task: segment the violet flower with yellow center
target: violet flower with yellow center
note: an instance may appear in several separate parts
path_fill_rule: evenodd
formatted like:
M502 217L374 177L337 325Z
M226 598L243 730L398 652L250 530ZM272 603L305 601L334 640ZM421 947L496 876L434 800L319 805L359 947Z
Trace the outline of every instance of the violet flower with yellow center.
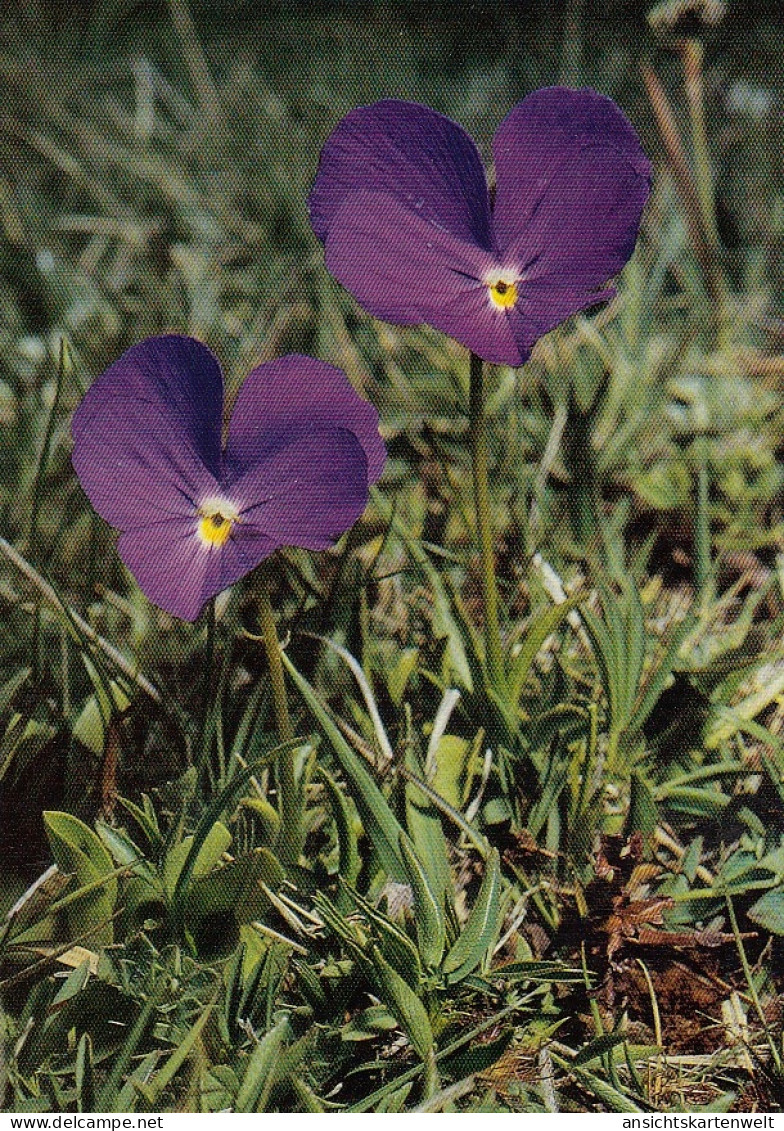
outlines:
M496 583L485 420L483 361L520 367L539 338L572 315L613 297L614 291L606 285L632 255L652 172L633 127L612 100L592 90L556 87L537 90L515 106L499 126L493 142L495 185L491 194L478 150L468 134L452 120L420 104L387 100L353 110L334 128L323 149L309 204L313 230L324 244L327 268L373 317L399 324L429 324L470 349L469 427L476 522L484 602L485 657L489 683L503 697L506 683Z
M188 337L162 336L135 345L97 379L75 413L73 464L81 483L97 512L121 533L117 550L151 602L181 619L194 620L208 600L244 576L280 546L297 546L320 551L328 547L360 517L367 503L368 488L380 475L386 458L375 409L357 395L342 371L310 357L290 355L254 368L242 386L231 417L225 449L222 444L223 380L218 361L202 343Z
M426 106L390 99L354 109L339 123L324 146L309 203L314 232L325 245L326 267L374 317L397 324L428 324L448 334L487 362L522 366L537 339L571 315L611 298L615 292L605 284L624 266L634 249L642 210L648 195L651 171L633 127L612 100L589 89L539 89L520 102L502 122L494 137L495 190L491 198L481 158L471 138L459 125Z

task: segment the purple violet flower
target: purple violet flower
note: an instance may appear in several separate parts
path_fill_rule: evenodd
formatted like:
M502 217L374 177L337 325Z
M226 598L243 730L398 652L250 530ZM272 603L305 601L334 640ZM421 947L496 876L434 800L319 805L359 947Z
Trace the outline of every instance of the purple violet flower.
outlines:
M526 361L536 340L568 317L615 295L605 284L632 256L652 171L632 125L610 99L591 90L555 87L538 90L519 103L502 122L493 139L496 189L490 193L478 149L460 125L425 106L391 99L354 109L337 126L324 146L309 203L313 231L324 242L327 268L374 317L397 324L429 324L457 340L488 362L518 366Z
M223 381L219 364L207 347L190 337L168 336L148 339L130 349L94 382L75 414L73 463L80 482L99 515L121 531L118 552L151 602L185 620L195 620L206 601L245 575L276 549L287 544L315 550L326 549L361 516L367 502L369 484L379 479L386 457L376 410L358 396L341 370L309 357L293 354L259 366L245 380L233 409L226 447L222 447Z

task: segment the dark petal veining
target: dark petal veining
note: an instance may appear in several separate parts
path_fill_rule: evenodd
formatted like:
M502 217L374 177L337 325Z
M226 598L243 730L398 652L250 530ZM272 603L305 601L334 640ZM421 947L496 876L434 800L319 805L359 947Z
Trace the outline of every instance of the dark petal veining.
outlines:
M266 455L234 482L227 484L226 490L241 515L234 529L239 542L246 531L264 535L280 546L291 545L317 550L327 548L361 516L368 499L367 460L361 442L353 432L339 427L317 427L293 436L288 443Z
M427 324L437 328L487 359L501 363L521 365L521 356L503 313L491 307L487 285L482 280L493 265L493 258L487 251L434 228L393 198L380 194L360 193L346 201L334 219L325 247L326 267L374 317L399 324Z

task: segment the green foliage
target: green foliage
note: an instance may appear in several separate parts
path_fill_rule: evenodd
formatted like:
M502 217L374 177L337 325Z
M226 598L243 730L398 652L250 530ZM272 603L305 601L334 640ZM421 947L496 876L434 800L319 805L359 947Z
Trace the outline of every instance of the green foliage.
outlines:
M64 20L42 0L2 15L0 175L0 605L0 1108L21 1112L288 1111L716 1111L772 1108L781 1090L780 973L774 960L784 934L784 790L782 606L780 263L784 224L776 157L782 147L779 30L733 19L702 29L705 5L659 4L650 17L656 40L620 34L610 18L591 23L591 52L553 33L552 12L500 11L464 31L435 4L427 33L404 5L355 16L347 5L251 13L241 26L176 0L154 27L139 6L95 5ZM324 136L350 107L387 95L427 101L470 127L487 153L492 130L520 92L560 80L616 95L659 160L640 246L618 283L619 299L546 335L521 374L488 368L486 409L505 681L488 680L467 444L468 362L462 349L429 329L374 323L326 276L304 205ZM296 739L289 746L304 809L302 853L282 851L275 725L251 582L217 601L215 630L176 623L144 601L76 484L70 464L69 415L90 381L130 343L164 329L199 335L226 361L229 401L241 375L264 357L301 349L337 363L379 410L391 458L361 523L329 554L281 551L269 576ZM652 56L661 70L700 209L696 216L637 72ZM705 134L679 67L702 36ZM580 35L579 4L563 25ZM699 1051L684 1043L699 1017Z

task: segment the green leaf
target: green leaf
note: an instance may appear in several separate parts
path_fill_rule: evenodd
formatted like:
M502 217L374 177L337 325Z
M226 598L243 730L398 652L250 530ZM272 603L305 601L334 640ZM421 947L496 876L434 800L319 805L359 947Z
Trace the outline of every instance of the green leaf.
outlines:
M767 892L750 907L747 914L751 920L770 933L779 936L784 935L784 889L778 887L773 890Z
M106 705L108 701L106 693L102 690L100 695L96 693L87 698L72 728L73 737L99 758L103 754L106 738L106 720L108 716ZM115 709L118 713L124 710L130 705L130 700L116 680L108 683Z
M92 1040L88 1032L82 1032L77 1048L75 1068L75 1079L78 1112L93 1112L95 1108L95 1085Z
M247 923L265 913L269 908L269 900L259 885L264 884L273 889L279 887L285 875L282 865L268 849L261 847L248 854L240 856L203 876L194 876L189 890L186 915L189 919L196 920L218 913L232 912L239 924Z
M295 740L269 750L263 756L236 773L229 782L205 809L195 829L189 851L177 875L171 899L171 905L175 928L180 932L183 928L187 897L187 893L199 856L213 829L227 809L235 803L241 792L258 772L260 767L274 760L283 747L295 747L299 744Z
M209 829L191 863L191 872L194 877L203 876L210 872L219 862L231 843L232 835L226 826L219 819ZM171 894L174 892L186 861L193 852L194 836L187 836L170 850L164 864L164 882L166 890Z
M238 1091L234 1107L234 1112L255 1112L264 1110L275 1076L275 1071L283 1043L290 1030L288 1017L284 1017L278 1024L263 1037L254 1050L250 1057Z
M603 1035L591 1041L580 1049L570 1063L570 1067L583 1065L612 1051L615 1047L624 1043L627 1039L627 1034L620 1031Z
M402 649L396 662L386 674L387 688L390 697L395 706L400 706L403 698L408 681L416 669L419 657L419 649L412 647Z
M654 833L658 822L658 814L653 792L650 786L638 772L631 775L629 812L626 819L625 828L627 837L636 832L641 833L648 845Z
M330 800L337 834L339 857L338 873L348 885L353 887L361 867L356 834L350 808L343 793L332 777L320 766L318 772L325 783Z
M472 777L471 764L474 760L475 744L462 737L446 733L439 740L433 757L434 767L430 781L434 788L450 805L459 810L463 808Z
M379 992L379 996L394 1015L406 1033L412 1045L423 1061L427 1061L433 1054L433 1033L427 1013L421 1000L408 984L386 960L377 946L372 946L370 955Z
M157 880L156 871L140 850L128 836L120 829L109 825L99 820L96 824L96 832L104 845L110 853L116 865L130 867L134 874L142 877L154 884Z
M0 690L0 716L4 715L10 706L17 693L27 681L32 673L32 669L30 667L21 669L4 684Z
M416 991L422 982L422 966L419 952L413 941L406 932L381 911L356 891L351 889L351 895L358 907L378 932L380 941L385 957L401 976Z
M416 853L426 870L429 885L438 904L443 909L447 891L451 881L446 841L439 813L433 802L433 793L427 794L410 777L404 786L406 821L407 829ZM410 745L405 754L405 766L419 781L423 776L415 750Z
M403 541L412 558L423 575L433 598L432 618L434 635L439 639L446 637L448 666L454 674L460 685L470 692L474 689L471 671L460 627L454 617L447 592L440 574L417 538L413 536L393 509L389 501L378 490L370 490L373 503Z
M401 853L411 887L414 894L416 931L420 956L426 969L435 969L443 957L446 933L443 908L430 885L425 871L416 854L409 838L403 832L400 842Z
M401 881L405 879L405 872L399 850L400 837L403 830L363 762L346 741L326 708L310 684L296 669L286 655L282 653L282 660L293 681L328 740L342 768L354 787L354 799L365 829L375 848L382 865L389 875Z
M443 970L448 984L455 984L464 978L478 966L500 929L500 890L501 882L499 853L494 847L487 860L485 872L478 896L464 929L444 959Z
M206 1007L159 1070L144 1090L145 1098L152 1109L156 1108L161 1095L184 1063L199 1038L212 1013L215 1004L211 1002Z
M93 885L90 891L74 900L67 913L70 933L80 936L84 931L100 924L105 924L91 937L94 945L110 945L113 940L113 925L108 921L113 914L117 897L117 881L113 861L98 836L78 818L66 813L48 811L43 814L44 825L51 849L59 870L66 874L74 874L79 887Z
M684 786L668 789L662 799L667 808L682 813L711 820L715 820L730 803L730 797L719 791Z
M576 595L548 609L529 622L520 650L512 661L509 674L509 698L512 705L516 708L519 702L520 696L537 654L548 637L558 630L571 611L575 609L584 599L584 595Z

